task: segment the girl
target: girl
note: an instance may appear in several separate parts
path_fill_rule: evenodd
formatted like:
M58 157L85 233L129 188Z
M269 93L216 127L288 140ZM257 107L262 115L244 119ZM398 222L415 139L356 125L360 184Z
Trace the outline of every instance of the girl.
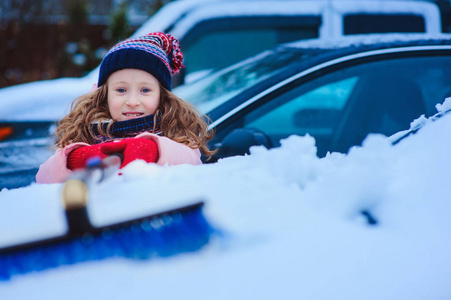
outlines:
M207 141L213 137L207 130L207 125L203 117L192 106L171 93L171 75L176 74L182 66L183 57L176 39L172 36L157 32L136 38L126 40L114 46L107 54L100 65L98 89L76 99L72 105L70 113L59 122L56 133L56 153L40 166L36 179L37 183L50 183L63 182L75 169L85 167L88 158L96 156L103 158L109 155L118 154L123 158L121 168L134 160L140 159L161 165L190 164L201 164L200 151L209 157L212 153L207 147Z

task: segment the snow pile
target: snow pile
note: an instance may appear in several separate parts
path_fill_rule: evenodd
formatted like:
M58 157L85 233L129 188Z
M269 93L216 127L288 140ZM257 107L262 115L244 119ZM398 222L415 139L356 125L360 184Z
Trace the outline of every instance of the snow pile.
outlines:
M261 147L253 147L251 156L226 158L213 165L161 167L137 161L123 169L123 173L91 189L90 214L98 225L147 214L153 211L202 199L206 201L205 214L213 225L223 230L224 234L200 252L163 259L139 261L116 259L74 265L18 277L0 284L1 299L53 299L138 298L149 296L158 298L213 299L448 299L451 295L448 279L451 275L450 238L451 220L447 214L451 209L449 180L451 140L447 137L451 131L451 114L436 120L394 146L382 135L369 135L362 147L353 148L347 155L334 153L318 159L313 138L293 136L283 141L281 148L267 150ZM60 185L34 185L25 188L0 191L0 240L9 235L9 242L22 231L29 231L27 237L65 229L60 218L59 193ZM369 225L361 211L369 212L378 222L375 226ZM444 112L451 102L447 101L437 109Z

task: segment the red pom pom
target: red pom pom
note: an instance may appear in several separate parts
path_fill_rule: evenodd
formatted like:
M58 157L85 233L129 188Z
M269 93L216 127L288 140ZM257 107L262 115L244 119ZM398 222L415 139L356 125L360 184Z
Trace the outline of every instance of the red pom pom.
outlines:
M173 75L179 72L181 68L183 68L184 67L183 62L183 55L180 49L179 41L176 38L169 34L167 34L171 42L172 47L172 51L170 55L168 55L168 56L170 60L172 70L171 73Z
M177 74L180 70L180 69L184 67L183 62L183 55L180 49L179 41L171 35L160 32L155 32L147 34L149 36L158 37L161 43L160 46L166 54L169 60L170 68L171 75Z

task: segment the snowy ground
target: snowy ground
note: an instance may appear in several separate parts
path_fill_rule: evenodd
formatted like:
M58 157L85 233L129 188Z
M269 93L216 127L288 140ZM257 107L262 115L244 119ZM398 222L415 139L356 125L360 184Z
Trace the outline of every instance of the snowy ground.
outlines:
M284 141L282 147L270 150L255 146L250 156L227 158L213 165L161 167L136 161L123 170L123 175L114 177L92 189L89 210L97 225L147 214L152 211L200 199L206 200L205 214L210 222L224 231L226 235L216 238L199 252L162 259L139 261L116 259L85 263L14 277L10 281L0 282L0 299L139 299L143 297L165 299L372 299L451 299L451 279L450 204L451 187L449 183L451 166L451 113L435 122L427 122L423 117L412 124L428 123L424 128L394 146L382 135L370 135L361 147L352 149L347 155L333 153L324 158L317 158L314 138L292 136ZM34 237L56 234L65 230L59 200L60 184L44 185L34 184L28 187L0 192L0 246ZM369 209L378 221L377 226L369 226L360 213ZM451 108L450 100L438 109Z

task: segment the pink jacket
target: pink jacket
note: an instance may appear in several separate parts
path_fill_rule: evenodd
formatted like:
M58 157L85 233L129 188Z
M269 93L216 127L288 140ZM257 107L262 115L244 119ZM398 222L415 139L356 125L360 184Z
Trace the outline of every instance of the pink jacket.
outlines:
M199 149L192 149L187 146L176 142L168 138L146 132L136 136L136 137L147 138L153 140L157 143L159 152L158 165L165 165L190 164L195 165L202 164L200 157L201 155ZM61 149L56 150L56 153L40 166L39 170L36 175L36 183L61 183L72 174L72 171L67 168L67 158L70 152L78 148L89 145L85 143L80 142L71 144Z

